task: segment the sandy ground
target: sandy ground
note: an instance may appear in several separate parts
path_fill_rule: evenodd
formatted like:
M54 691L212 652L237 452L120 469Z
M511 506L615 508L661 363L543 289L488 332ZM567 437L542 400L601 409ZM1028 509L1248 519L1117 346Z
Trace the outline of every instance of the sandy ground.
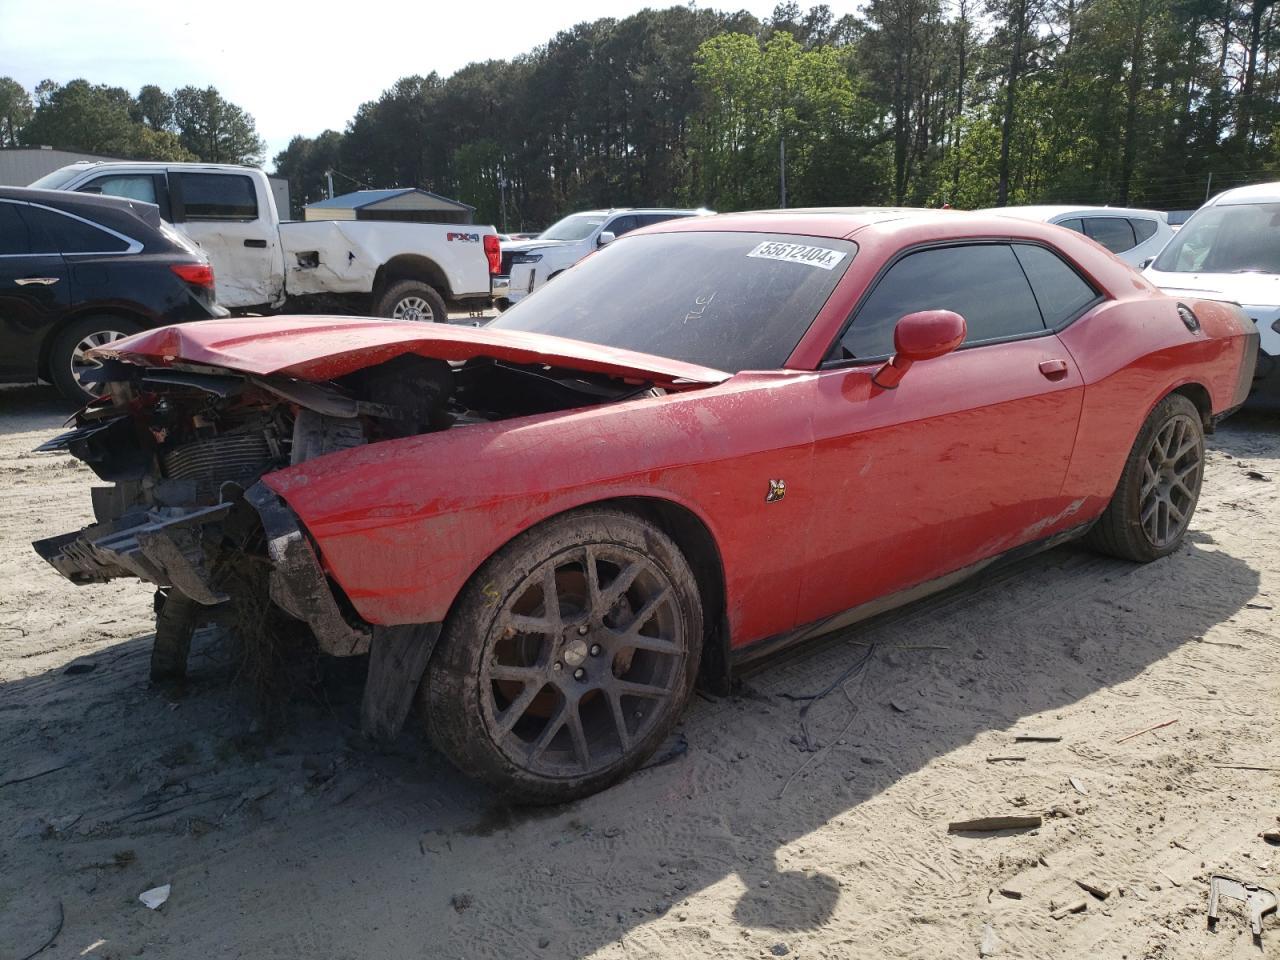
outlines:
M265 735L216 642L196 650L193 689L178 701L147 688L151 593L137 583L75 588L38 563L27 542L87 522L89 473L67 457L29 454L69 412L46 388L0 392L0 960L23 960L63 924L44 957L444 958L449 957L978 957L985 934L997 956L1123 958L1280 957L1280 919L1270 918L1260 951L1232 904L1215 934L1206 930L1207 877L1220 871L1280 889L1280 851L1258 837L1280 814L1280 636L1272 605L1280 602L1280 422L1238 417L1213 437L1208 481L1189 541L1175 556L1145 567L1104 559L1074 547L1053 551L794 654L748 677L735 698L695 700L683 724L688 752L603 794L559 810L504 810L435 755L412 728L391 749L372 749L357 736L355 687L331 682L329 699L301 698L284 733ZM948 835L948 822L968 815L1049 813L1041 830L985 836ZM819 751L804 753L796 695L821 689L866 653L875 644L865 674L816 704L806 719ZM173 892L160 911L146 909L137 894L166 882ZM1058 743L1014 743L1018 733L1061 736ZM1086 910L1053 920L1054 908L1079 901ZM1109 889L1105 901L1083 892L1077 879Z

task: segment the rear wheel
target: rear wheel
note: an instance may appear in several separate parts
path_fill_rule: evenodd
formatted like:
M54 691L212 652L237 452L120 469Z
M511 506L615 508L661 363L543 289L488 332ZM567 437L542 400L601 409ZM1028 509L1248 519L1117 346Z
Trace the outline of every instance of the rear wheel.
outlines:
M49 378L67 399L85 403L98 395L97 385L86 380L84 376L98 365L86 356L91 349L109 344L140 331L142 326L130 320L108 315L83 317L68 325L55 336L49 355Z
M1182 543L1200 495L1204 461L1204 432L1199 410L1187 397L1173 393L1160 402L1144 424L1131 451L1112 501L1089 535L1091 544L1104 553L1139 562L1148 562L1170 554Z
M484 780L521 802L557 804L601 790L638 768L664 740L683 711L693 688L702 641L702 612L697 586L687 561L669 537L637 516L615 510L589 509L558 517L516 538L488 562L465 589L445 628L420 693L431 739L461 770Z
M379 299L374 311L378 316L399 320L419 322L448 322L446 306L443 299L435 289L426 283L415 280L405 280L391 284Z

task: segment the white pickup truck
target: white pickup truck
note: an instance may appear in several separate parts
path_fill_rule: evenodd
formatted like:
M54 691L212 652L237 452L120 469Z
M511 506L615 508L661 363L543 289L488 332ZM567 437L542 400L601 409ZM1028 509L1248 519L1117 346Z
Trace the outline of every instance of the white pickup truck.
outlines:
M372 221L281 221L268 178L260 169L232 165L106 161L73 163L41 178L31 186L127 197L157 204L163 217L203 248L214 268L217 302L235 313L339 308L367 315L446 322L448 308L478 310L491 304L493 279L501 264L498 238L493 226Z

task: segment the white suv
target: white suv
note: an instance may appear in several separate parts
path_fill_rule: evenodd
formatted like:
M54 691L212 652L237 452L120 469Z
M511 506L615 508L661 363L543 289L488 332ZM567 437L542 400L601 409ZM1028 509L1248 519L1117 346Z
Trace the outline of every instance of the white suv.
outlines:
M632 230L678 218L710 214L708 210L653 208L616 208L575 213L562 219L534 239L506 242L501 245L502 257L500 272L507 282L494 285L495 296L501 296L504 290L508 304L515 303L564 270L572 266L591 252Z
M1255 408L1280 409L1280 181L1229 190L1216 196L1192 215L1145 272L1146 278L1168 294L1227 300L1240 304L1260 332L1259 349L1252 390L1245 404Z
M1091 207L1060 205L993 207L982 212L1006 215L1024 219L1054 223L1090 237L1130 265L1140 268L1163 249L1174 233L1164 214L1153 210L1113 207Z

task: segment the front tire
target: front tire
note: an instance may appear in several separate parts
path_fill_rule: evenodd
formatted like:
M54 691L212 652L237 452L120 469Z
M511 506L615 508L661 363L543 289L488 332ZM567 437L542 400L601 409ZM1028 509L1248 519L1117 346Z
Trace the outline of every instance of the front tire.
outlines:
M555 518L519 536L491 558L470 581L448 619L419 695L432 741L459 769L488 783L521 803L562 803L603 789L637 769L667 737L691 696L701 652L703 621L699 590L687 561L670 537L639 517L619 510L588 508Z
M1205 455L1203 426L1198 408L1182 394L1171 394L1159 403L1143 425L1131 451L1112 500L1089 535L1090 544L1102 552L1137 562L1149 562L1168 555L1181 546L1200 495Z
M443 299L433 287L419 280L405 280L392 284L385 290L375 307L375 315L386 318L417 322L448 322L447 308Z
M85 404L98 395L93 386L82 378L97 365L85 356L90 349L108 344L141 331L143 326L133 321L112 315L98 315L78 319L59 331L52 343L48 359L50 379L65 398Z

